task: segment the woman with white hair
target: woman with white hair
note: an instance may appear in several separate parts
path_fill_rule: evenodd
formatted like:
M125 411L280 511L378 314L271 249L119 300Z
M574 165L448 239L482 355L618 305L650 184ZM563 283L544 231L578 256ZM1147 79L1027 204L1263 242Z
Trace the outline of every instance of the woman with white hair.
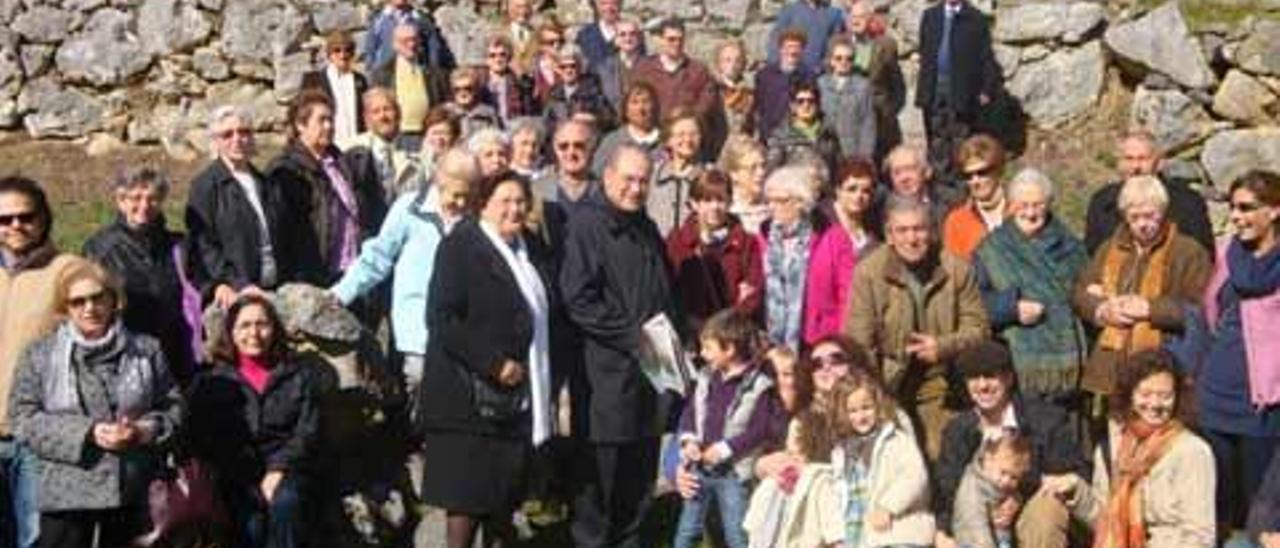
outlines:
M973 255L973 267L993 331L1008 343L1020 387L1024 394L1031 394L1049 401L1066 403L1063 398L1072 396L1078 384L1081 363L1088 350L1083 327L1071 308L1071 289L1075 279L1089 259L1083 244L1052 212L1054 189L1051 180L1037 169L1025 168L1006 185L1005 196L1008 201L1009 220L992 231L981 241Z
M286 203L280 187L265 177L251 162L256 151L252 118L248 111L238 106L222 106L211 112L208 129L215 160L191 182L185 216L193 279L206 303L211 301L226 309L243 291L271 288L291 278L289 268L294 262L286 255L292 247L285 237Z
M802 340L806 284L813 248L826 224L818 222L822 217L814 214L818 197L812 169L803 165L786 165L773 172L765 181L764 193L770 216L762 226L758 237L763 258L765 282L765 326L771 343L787 346L798 351Z
M510 142L506 134L495 128L483 128L469 137L466 143L466 150L478 160L481 178L491 176L507 170L510 164L511 154Z
M1120 191L1118 203L1124 222L1098 250L1076 282L1072 301L1078 315L1102 331L1084 368L1081 386L1094 395L1110 395L1113 391L1118 373L1127 368L1131 356L1144 350L1159 348L1172 336L1184 331L1187 307L1198 303L1213 266L1209 255L1196 241L1180 232L1176 223L1167 218L1169 197L1162 183L1153 176L1137 176L1127 180Z

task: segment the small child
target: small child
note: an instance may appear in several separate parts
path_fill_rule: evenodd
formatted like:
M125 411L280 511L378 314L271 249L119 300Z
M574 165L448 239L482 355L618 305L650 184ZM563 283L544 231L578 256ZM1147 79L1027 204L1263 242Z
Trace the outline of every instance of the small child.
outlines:
M925 461L912 430L899 424L901 415L878 381L870 374L861 370L854 370L833 387L831 397L837 432L841 440L835 444L831 459L843 503L837 508L845 526L844 546L848 548L894 546L931 546L934 540L935 524L930 505L929 476Z
M797 412L788 427L785 453L769 457L779 462L767 471L760 471L763 478L753 494L743 524L749 538L750 548L801 548L841 546L844 540L844 522L841 514L836 476L830 461L835 438L834 422L826 411L807 408Z
M1030 467L1031 461L1031 444L1026 438L1015 433L1009 433L995 440L984 442L977 459L967 467L955 497L952 528L955 541L959 546L969 548L1014 548L1013 523L997 524L995 517L997 508L1020 496L1019 487Z
M770 440L780 409L772 381L755 360L759 329L748 315L729 308L710 317L700 333L701 355L708 366L697 379L696 387L682 414L678 434L680 445L680 465L695 475L699 487L684 500L674 542L676 548L696 546L702 534L708 504L714 500L720 511L726 544L731 548L747 548L747 538L742 526L748 498L747 482L752 476L755 457Z

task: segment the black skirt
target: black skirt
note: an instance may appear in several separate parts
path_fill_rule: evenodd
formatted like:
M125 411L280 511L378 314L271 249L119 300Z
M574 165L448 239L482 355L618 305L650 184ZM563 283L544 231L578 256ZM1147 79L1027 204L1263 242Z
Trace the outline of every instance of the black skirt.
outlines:
M531 443L528 438L505 438L457 432L429 431L425 433L423 447L424 467L422 489L423 502L449 511L474 515L503 514L513 511L523 500L532 457Z

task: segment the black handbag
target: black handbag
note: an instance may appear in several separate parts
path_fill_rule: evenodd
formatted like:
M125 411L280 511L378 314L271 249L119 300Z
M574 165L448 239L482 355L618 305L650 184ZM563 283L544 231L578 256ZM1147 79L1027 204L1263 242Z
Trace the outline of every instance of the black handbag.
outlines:
M500 386L481 375L468 371L471 382L471 397L473 408L482 419L502 423L512 422L522 414L527 406L526 384L513 388Z

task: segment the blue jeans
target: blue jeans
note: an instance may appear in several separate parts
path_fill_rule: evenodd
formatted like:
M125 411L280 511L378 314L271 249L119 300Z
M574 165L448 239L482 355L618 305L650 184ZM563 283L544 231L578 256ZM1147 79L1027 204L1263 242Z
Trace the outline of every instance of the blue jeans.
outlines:
M278 486L271 503L266 503L254 492L241 491L240 496L230 502L232 513L240 528L240 540L237 544L238 548L294 548L303 545L301 531L303 526L302 505L299 482L296 475L287 473ZM258 485L241 487L256 490Z
M724 541L729 548L746 548L748 544L747 536L742 526L748 500L748 494L746 486L736 475L730 467L721 466L711 470L696 469L695 474L699 482L699 488L696 496L684 500L676 531L673 548L694 548L701 539L709 503L714 500L720 511L721 523L724 528Z
M0 440L0 478L5 479L0 484L0 493L7 502L7 509L11 511L11 515L0 518L0 521L9 522L10 526L0 529L7 532L12 531L17 548L34 548L39 538L39 512L37 503L38 469L38 461L36 455L24 444L10 438ZM0 541L0 545L4 545L6 541Z

